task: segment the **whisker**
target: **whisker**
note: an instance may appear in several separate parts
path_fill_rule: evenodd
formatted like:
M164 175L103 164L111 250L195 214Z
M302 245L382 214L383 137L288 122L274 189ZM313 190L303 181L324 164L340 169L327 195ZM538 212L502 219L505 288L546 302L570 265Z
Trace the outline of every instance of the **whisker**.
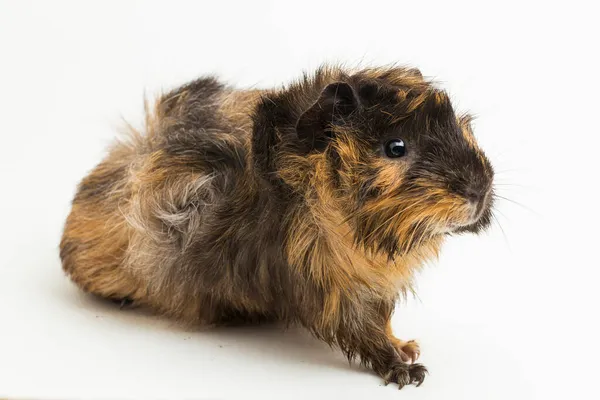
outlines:
M497 186L518 187L523 188L529 188L527 189L533 188L530 186L517 184L505 183L494 183L495 188Z
M508 218L506 216L500 209L496 208L493 210L495 214L495 212L497 212L503 217L508 220Z
M494 220L497 224L501 231L504 238L504 240L510 251L511 249L510 244L509 244L507 236L499 220L496 216L495 213L492 213L491 215Z
M493 197L494 196L496 198L502 199L506 201L510 202L521 207L526 210L538 216L542 216L539 213L528 207L516 201L500 195L494 193Z
M415 234L419 225L423 222L421 221L416 225L412 226L411 233L407 240L405 241L406 245L406 247L405 245L406 250L410 249L413 247L414 237Z
M429 235L430 232L431 234L431 230L434 220L433 218L428 218L426 222L426 224L417 241L417 246L421 246L425 240Z
M494 171L494 175L504 174L508 172L522 172L526 171L523 169L519 169L515 168L513 169L509 169L497 171Z

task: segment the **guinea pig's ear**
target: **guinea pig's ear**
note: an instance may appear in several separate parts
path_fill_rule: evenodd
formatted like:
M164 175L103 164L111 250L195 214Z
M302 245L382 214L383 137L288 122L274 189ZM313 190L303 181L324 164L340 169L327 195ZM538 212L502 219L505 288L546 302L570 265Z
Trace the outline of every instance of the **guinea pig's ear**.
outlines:
M296 127L298 138L308 152L313 150L322 151L327 146L328 140L332 137L331 126L337 123L343 122L344 118L349 115L359 107L359 101L353 89L349 84L342 82L338 82L327 85L321 93L317 101L307 110L301 115L297 122Z
M426 100L424 106L424 117L430 120L430 122L434 123L441 127L451 127L455 125L456 121L456 117L449 97L446 92L437 90L432 93Z

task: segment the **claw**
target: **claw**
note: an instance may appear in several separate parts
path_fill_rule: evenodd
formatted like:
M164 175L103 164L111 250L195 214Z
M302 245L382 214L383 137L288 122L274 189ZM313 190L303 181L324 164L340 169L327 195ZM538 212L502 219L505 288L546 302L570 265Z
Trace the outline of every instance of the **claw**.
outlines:
M384 385L386 386L391 382L391 378L393 373L393 371L389 371L384 377Z
M418 387L424 382L426 374L428 373L427 369L421 364L407 364L398 360L389 366L389 371L383 376L385 385L387 385L391 382L398 384L398 389L402 389L406 385L414 384Z
M123 309L126 307L128 307L133 304L133 300L132 300L129 298L124 298L119 301L119 300L114 301L118 304L119 304L119 309Z
M406 371L404 371L404 373L399 374L398 379L398 390L402 389L402 388L408 384L410 384L410 377Z
M429 372L427 370L423 365L419 364L413 364L411 367L410 371L411 379L412 383L416 383L416 387L418 387L424 382L426 374Z

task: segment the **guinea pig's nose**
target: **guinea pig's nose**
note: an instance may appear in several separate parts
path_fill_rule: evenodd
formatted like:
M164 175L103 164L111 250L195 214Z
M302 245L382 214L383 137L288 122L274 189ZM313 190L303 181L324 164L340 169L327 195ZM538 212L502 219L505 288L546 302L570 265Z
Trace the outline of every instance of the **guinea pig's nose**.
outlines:
M473 203L478 203L481 201L485 194L484 192L471 187L466 189L465 195L466 199Z
M480 218L489 203L490 193L490 187L485 187L469 186L464 192L464 196L469 202L472 206L472 210L473 214L472 218L476 220Z

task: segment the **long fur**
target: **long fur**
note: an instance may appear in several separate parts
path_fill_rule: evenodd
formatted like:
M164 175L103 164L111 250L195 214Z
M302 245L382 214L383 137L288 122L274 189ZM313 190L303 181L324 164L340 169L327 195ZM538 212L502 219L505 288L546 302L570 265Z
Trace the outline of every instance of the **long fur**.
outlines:
M85 291L114 300L128 300L189 324L219 324L276 320L302 324L317 337L340 348L350 359L357 358L387 380L403 385L422 382L427 370L421 365L407 362L418 357L418 345L395 338L388 324L398 295L412 290L413 273L427 260L436 256L447 231L477 232L489 225L492 168L474 140L469 116L456 116L445 93L434 88L415 68L377 68L349 71L333 67L323 67L284 88L275 90L236 90L211 77L201 78L160 97L147 116L144 132L132 130L126 139L115 143L107 156L79 185L59 249L65 272ZM396 160L384 157L380 148L387 137L402 137L410 144L406 159ZM475 187L486 196L480 218L468 224L472 211L464 194ZM339 105L342 93L348 102ZM321 115L330 106L332 115Z

